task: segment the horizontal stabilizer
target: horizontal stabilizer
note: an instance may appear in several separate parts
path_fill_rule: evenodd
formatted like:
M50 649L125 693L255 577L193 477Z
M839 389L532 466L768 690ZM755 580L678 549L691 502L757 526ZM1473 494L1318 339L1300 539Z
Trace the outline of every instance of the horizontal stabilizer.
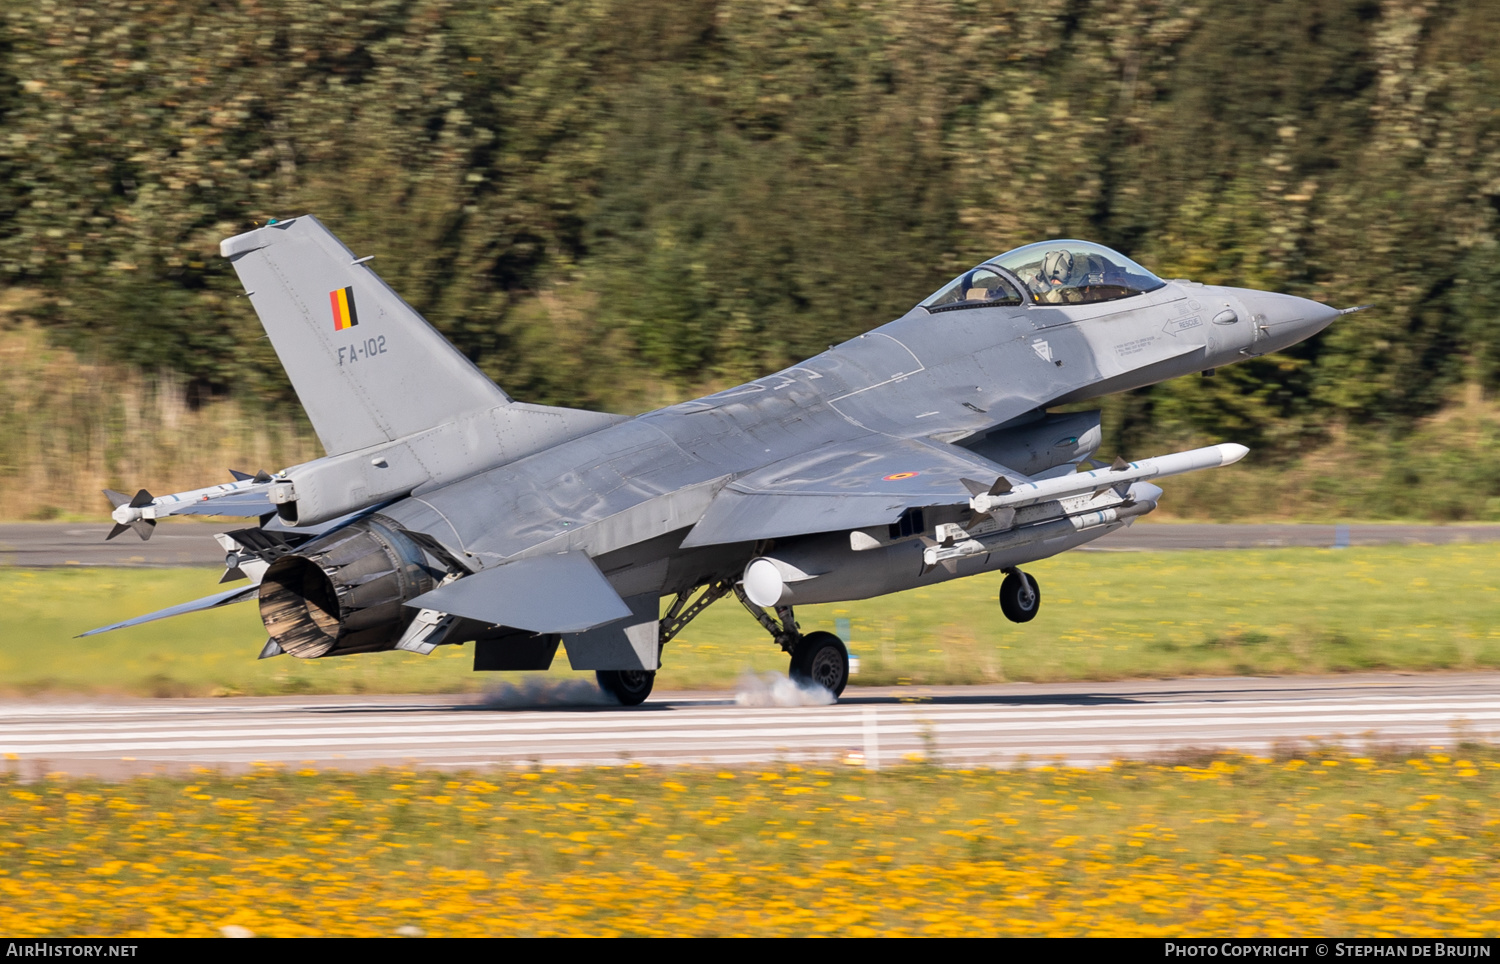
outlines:
M581 632L630 615L631 611L587 555L579 551L516 560L478 572L405 602L406 606L456 615L490 624L543 633Z
M246 587L241 587L171 607L124 621L95 629L79 634L78 638L90 636L191 612L201 611L247 600L255 597L258 593L259 583Z

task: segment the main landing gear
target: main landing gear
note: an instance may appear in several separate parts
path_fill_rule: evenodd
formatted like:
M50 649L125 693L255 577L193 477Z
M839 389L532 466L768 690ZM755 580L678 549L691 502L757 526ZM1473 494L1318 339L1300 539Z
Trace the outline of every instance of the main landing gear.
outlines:
M790 656L789 677L800 684L814 684L825 688L837 699L846 687L849 676L849 656L844 642L835 634L823 631L801 634L791 606L775 606L773 614L750 600L741 586L736 584L731 587L739 601L772 636L774 641Z
M849 656L844 642L836 635L823 630L804 635L791 654L790 677L797 682L816 684L831 692L835 698L839 697L847 684L849 675Z
M598 670L595 675L600 688L614 696L623 706L637 706L649 696L654 684L655 671L643 670Z
M849 675L849 655L845 643L835 634L822 631L803 634L798 626L791 606L776 606L769 610L752 602L733 577L722 577L680 592L660 621L658 639L663 648L694 618L715 601L732 593L790 658L789 675L796 683L821 685L837 699L847 686ZM1030 622L1039 612L1041 596L1036 579L1016 568L1010 568L998 594L1003 614L1014 623ZM596 671L599 686L626 706L639 705L651 694L656 672L645 670Z
M847 686L849 674L849 655L843 640L835 634L822 631L804 634L799 630L791 606L778 606L771 612L752 602L732 577L724 577L679 593L660 621L658 638L662 647L672 640L690 621L715 601L732 593L790 657L789 676L798 683L821 685L837 698ZM651 692L655 672L641 670L597 671L596 677L601 688L615 696L623 705L632 706L642 703ZM700 587L703 591L694 598Z
M1004 615L1013 622L1023 623L1034 619L1040 607L1041 597L1036 579L1018 569L1007 570L1008 574L999 591L999 601Z

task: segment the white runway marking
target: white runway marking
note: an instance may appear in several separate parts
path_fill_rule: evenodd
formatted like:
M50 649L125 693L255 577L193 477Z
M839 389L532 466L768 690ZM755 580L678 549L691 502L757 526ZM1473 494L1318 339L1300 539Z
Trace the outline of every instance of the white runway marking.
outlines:
M1148 681L934 689L919 703L903 697L911 690L852 691L840 706L789 708L740 708L726 698L657 700L637 709L494 710L460 698L242 699L100 703L0 703L0 754L24 777L59 771L107 776L200 766L244 767L255 763L360 768L376 765L435 766L653 764L749 765L779 760L838 761L874 748L882 766L921 756L948 765L1011 766L1021 762L1089 765L1223 748L1262 752L1289 740L1427 746L1500 736L1500 676L1473 674L1460 676Z

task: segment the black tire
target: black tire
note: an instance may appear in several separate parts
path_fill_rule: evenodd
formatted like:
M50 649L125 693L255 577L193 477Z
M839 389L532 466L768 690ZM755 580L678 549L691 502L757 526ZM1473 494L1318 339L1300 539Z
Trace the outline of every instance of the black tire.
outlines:
M849 681L849 660L847 648L842 640L835 634L821 631L805 635L799 641L792 655L789 676L800 684L817 684L828 690L838 699Z
M1013 622L1022 623L1032 620L1039 611L1041 599L1039 587L1034 577L1019 571L1015 571L1010 573L1004 581L999 592L999 600L1004 615Z
M596 671L596 678L600 688L614 696L623 706L635 706L641 704L650 694L654 685L655 671L636 670L606 671Z

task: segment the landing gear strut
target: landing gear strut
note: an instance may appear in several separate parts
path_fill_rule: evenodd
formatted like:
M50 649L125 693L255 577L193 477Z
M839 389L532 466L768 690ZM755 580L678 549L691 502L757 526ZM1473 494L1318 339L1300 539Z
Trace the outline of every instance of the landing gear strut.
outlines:
M750 600L741 586L731 577L723 577L680 592L660 621L659 640L663 648L694 618L714 602L731 592L790 657L789 675L795 681L820 685L837 698L846 687L849 675L849 656L844 642L835 634L821 631L803 635L799 629L791 606L777 606L770 612ZM614 695L624 705L637 705L646 699L653 687L655 672L641 670L597 671L596 676L601 688Z
M733 591L746 610L771 634L773 639L790 657L789 675L794 681L822 686L837 698L846 687L849 675L849 656L844 642L835 634L821 631L803 635L799 629L791 606L775 606L773 615L749 599L741 585L733 584Z
M999 601L1004 615L1013 622L1022 623L1032 620L1039 610L1041 599L1039 588L1035 578L1015 568L1009 570L999 592Z
M718 579L705 585L692 587L679 593L660 621L658 634L659 646L663 648L694 618L714 602L731 591L733 584L729 579ZM655 670L598 670L595 676L601 689L611 694L624 706L640 705L650 694L654 685ZM694 599L693 595L700 587L705 590Z

